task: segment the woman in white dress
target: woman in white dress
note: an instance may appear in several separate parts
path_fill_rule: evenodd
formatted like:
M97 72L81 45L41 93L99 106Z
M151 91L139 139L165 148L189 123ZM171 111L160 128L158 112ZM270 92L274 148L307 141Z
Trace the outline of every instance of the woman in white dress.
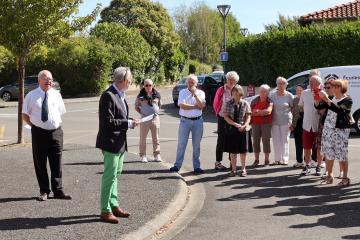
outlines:
M327 104L328 111L326 117L322 134L321 147L321 152L323 153L326 160L326 166L328 174L324 182L325 184L333 184L333 168L334 160L340 161L340 164L343 171L343 176L342 181L337 185L344 187L350 185L350 180L347 175L348 173L348 137L349 139L351 121L349 116L351 115L352 100L350 96L346 95L348 88L348 82L345 80L335 80L330 83L334 94L334 98L331 101L325 91L321 91L319 95Z

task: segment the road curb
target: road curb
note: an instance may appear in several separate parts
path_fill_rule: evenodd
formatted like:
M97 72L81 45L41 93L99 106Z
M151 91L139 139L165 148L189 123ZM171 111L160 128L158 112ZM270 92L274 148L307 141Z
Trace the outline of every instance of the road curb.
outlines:
M162 239L165 240L172 239L189 225L200 212L203 206L205 198L205 189L202 183L190 186L187 183L192 180L199 178L196 175L184 177L180 174L184 172L183 171L178 175L183 181L179 181L179 191L163 212L158 215L152 220L139 229L122 237L121 240L131 240L135 239L152 240ZM163 166L170 168L172 165L162 161ZM185 168L184 170L188 172Z
M182 176L180 176L181 180L178 184L179 190L172 200L164 210L164 211L156 216L152 220L148 222L137 230L120 238L123 240L146 239L156 239L156 236L161 235L165 232L168 231L172 224L185 207L187 203L190 196L190 192L185 180ZM163 162L161 162L162 165L170 168L170 164Z

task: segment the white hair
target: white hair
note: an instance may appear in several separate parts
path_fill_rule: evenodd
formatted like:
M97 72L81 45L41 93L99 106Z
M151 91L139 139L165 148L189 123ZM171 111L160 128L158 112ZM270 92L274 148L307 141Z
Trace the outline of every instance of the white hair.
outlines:
M144 82L144 86L146 82L147 83L154 85L153 84L153 80L151 79L145 79Z
M196 85L198 84L198 78L195 74L192 74L188 75L188 76L186 80L186 84L189 80L190 79L194 80Z
M49 70L41 70L38 74L38 78L40 78L48 73L52 74L51 73Z
M281 77L277 77L276 82L276 84L280 83L280 82L285 84L286 86L288 84L287 80L283 77L279 76Z
M313 76L312 75L310 79L318 83L318 84L322 84L322 80L320 76L316 75Z
M116 82L120 82L124 81L130 76L131 72L129 68L127 67L118 67L114 70L113 75L113 81Z
M230 71L226 74L226 78L227 80L232 79L236 81L237 83L239 80L239 76L236 71Z
M309 75L310 77L315 76L321 76L321 73L319 69L314 69L310 71Z
M270 86L266 84L262 84L259 88L259 91L263 90L267 90L265 91L269 92L271 88L270 87Z

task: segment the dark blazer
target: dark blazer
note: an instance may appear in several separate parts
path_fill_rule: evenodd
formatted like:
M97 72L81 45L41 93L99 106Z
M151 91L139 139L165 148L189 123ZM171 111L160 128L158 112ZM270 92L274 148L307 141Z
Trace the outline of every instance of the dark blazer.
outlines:
M121 101L120 97L117 91L114 86L110 86L101 96L99 104L99 129L96 141L96 147L105 151L113 153L119 153L127 151L127 142L126 135L128 128L128 115L129 109L126 101Z
M328 104L324 102L319 102L322 104L315 108L320 109L321 109L325 108L334 112L337 113L336 123L335 128L339 128L341 129L345 128L349 128L348 123L348 119L345 118L351 114L352 102L353 104L352 99L350 96L346 96L345 98L340 101L336 104L332 103L329 106Z

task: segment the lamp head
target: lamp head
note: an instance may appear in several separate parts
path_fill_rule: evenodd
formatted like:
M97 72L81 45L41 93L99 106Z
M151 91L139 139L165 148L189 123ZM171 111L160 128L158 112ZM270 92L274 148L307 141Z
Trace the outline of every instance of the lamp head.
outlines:
M243 36L246 37L248 33L248 28L240 28L240 31Z
M228 14L231 7L231 5L219 5L217 6L218 10L222 16L223 17L225 18Z

